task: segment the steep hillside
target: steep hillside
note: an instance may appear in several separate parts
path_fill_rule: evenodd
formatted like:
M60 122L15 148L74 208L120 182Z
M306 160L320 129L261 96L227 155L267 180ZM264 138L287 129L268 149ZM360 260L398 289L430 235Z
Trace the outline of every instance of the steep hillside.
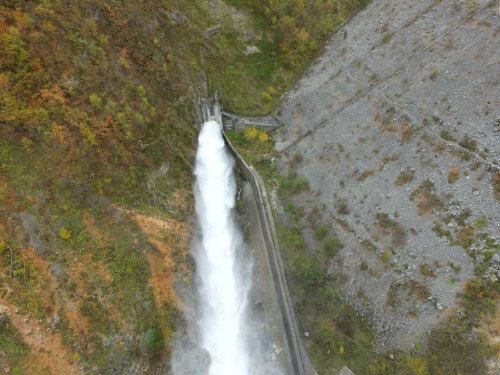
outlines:
M0 371L16 374L84 374L163 373L169 366L169 341L182 319L182 305L175 294L175 283L190 285L193 263L189 254L192 215L191 172L198 122L196 99L220 92L226 108L248 112L268 112L332 30L364 3L360 0L302 2L204 1L54 1L3 0L0 9Z
M314 304L307 287L316 284L314 289L338 285L343 296L374 329L373 348L390 362L399 349L412 350L413 362L406 360L370 369L375 373L464 374L487 373L480 357L487 352L481 337L472 332L486 332L491 344L498 341L498 330L484 328L486 317L496 310L499 289L500 167L499 118L500 70L500 7L496 1L397 1L375 0L327 43L325 52L287 95L277 112L285 127L277 137L276 150L285 152L276 161L282 176L287 176L279 190L285 213L278 216L281 223L303 234L305 241L291 241L284 251L295 286L296 304L302 329L310 331L310 338L304 340L316 362L322 370L339 365L322 350L327 343L335 355L354 353L360 346L349 323L339 318L335 309L328 312ZM296 249L308 250L310 260L326 273L319 279L297 254ZM327 324L329 315L335 317L331 326Z

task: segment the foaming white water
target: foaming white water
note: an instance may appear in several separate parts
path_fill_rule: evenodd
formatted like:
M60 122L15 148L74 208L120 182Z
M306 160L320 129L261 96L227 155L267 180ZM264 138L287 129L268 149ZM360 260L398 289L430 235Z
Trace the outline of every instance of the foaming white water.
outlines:
M195 173L196 177L195 192L196 210L201 231L201 239L197 245L196 254L197 271L200 279L199 293L201 314L199 321L202 345L208 351L210 358L209 375L250 375L250 365L247 330L245 321L248 293L251 281L249 276L248 267L238 263L238 251L242 244L242 239L231 212L235 205L236 182L233 173L234 161L226 151L219 125L214 121L205 123L199 136Z

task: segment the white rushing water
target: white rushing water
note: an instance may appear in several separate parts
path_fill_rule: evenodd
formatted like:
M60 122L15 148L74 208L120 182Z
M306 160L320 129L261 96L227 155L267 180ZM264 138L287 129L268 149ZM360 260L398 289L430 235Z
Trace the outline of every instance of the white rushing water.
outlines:
M200 134L196 162L195 174L196 178L195 189L196 210L201 232L201 238L195 252L199 282L199 293L201 316L198 323L201 335L201 344L210 356L208 375L250 375L250 359L246 316L247 300L251 282L248 264L240 264L241 256L239 252L243 245L242 238L231 213L235 205L236 184L233 172L234 161L225 148L219 125L212 121L204 124Z

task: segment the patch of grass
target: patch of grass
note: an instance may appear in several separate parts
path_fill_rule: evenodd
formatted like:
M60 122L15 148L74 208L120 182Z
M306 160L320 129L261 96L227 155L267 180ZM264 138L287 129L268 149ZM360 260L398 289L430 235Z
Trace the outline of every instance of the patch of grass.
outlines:
M335 206L336 209L338 214L342 215L346 215L350 213L350 211L347 200L343 199L336 201Z
M361 245L362 247L371 252L375 253L377 249L375 245L369 240L368 239L364 239L363 241L362 239Z
M320 240L324 239L328 231L328 229L327 225L323 223L315 230L314 234L316 239Z
M9 361L13 364L17 363L29 353L30 349L28 345L23 341L21 333L18 331L12 323L9 317L3 314L0 314L0 352L3 352Z
M348 222L339 218L335 217L335 221L346 231L350 233L355 233L355 230L350 226Z
M406 240L406 232L404 228L398 223L395 220L391 219L387 213L377 213L375 216L376 221L375 223L376 227L380 230L380 232L391 237L391 241L394 246L401 246L405 244Z
M293 155L292 162L293 166L297 166L303 162L303 155L301 153L297 152Z
M478 218L477 218L474 223L475 223L475 228L478 229L483 229L488 227L489 223L489 221L487 217L486 216L482 216Z
M344 245L339 238L335 237L328 237L324 242L322 246L322 248L326 255L330 257L334 257L344 246Z
M416 133L418 129L407 124L406 124L402 126L401 131L401 138L400 142L401 144L410 140Z
M464 150L454 148L450 150L450 153L455 156L460 158L460 159L464 161L468 161L472 160L473 156L473 154L469 152Z
M456 238L457 244L465 249L468 249L472 244L476 242L475 237L474 239L475 228L471 226L464 226L455 234Z
M496 173L493 177L492 179L492 183L494 194L495 199L500 200L500 173Z
M391 41L393 34L391 33L385 33L385 34L380 43L383 44L387 44Z
M405 185L410 182L413 181L415 174L415 170L408 167L405 170L401 171L394 183L397 186L401 186Z
M387 306L394 308L400 307L402 303L398 295L398 291L402 286L402 284L397 282L392 284L391 285L387 294L386 303Z
M436 233L439 237L445 237L449 239L451 242L453 239L453 237L450 231L448 230L443 229L439 223L438 222L434 222L434 226L432 227L432 231Z
M374 175L374 171L373 169L371 170L367 170L363 171L361 175L357 178L357 181L364 181L369 177Z
M395 255L395 251L393 248L389 247L387 247L384 251L384 252L381 258L383 262L387 263L390 260L391 256Z
M293 194L298 194L306 190L309 190L309 182L307 178L302 177L294 180L292 185L291 190Z
M464 322L456 318L452 318L441 325L430 334L428 341L428 348L430 353L428 363L429 374L458 374L471 375L485 373L487 368L484 358L492 354L486 341L482 336L475 334L471 334Z
M475 152L477 151L477 141L474 140L469 137L463 137L458 143L460 146L468 150L468 151Z
M382 171L384 167L388 164L393 161L395 161L398 159L394 156L389 156L391 157L384 157L381 162L381 164L379 168L380 171Z
M419 268L420 272L424 277L428 277L435 278L437 277L437 275L434 268L429 264L425 263L421 264L420 264Z
M430 298L430 293L429 289L425 286L421 284L416 280L413 279L409 281L405 281L404 285L404 289L408 291L409 295L414 296L415 296L418 301L424 301L428 299L429 296Z
M156 327L150 327L144 332L144 336L143 339L146 346L149 350L157 350L163 347L164 345L164 337L160 329Z
M410 196L410 200L413 200L418 197L419 199L417 206L419 215L423 215L429 213L431 213L443 208L445 204L436 194L435 186L433 182L429 180L425 180L416 190L414 190Z
M444 130L440 132L440 137L445 140L448 141L452 142L456 142L456 138L448 131L446 130Z
M448 183L452 184L458 181L460 174L458 168L454 168L449 172L448 177Z
M433 68L429 75L430 80L435 81L440 72L439 68L435 67L437 68Z
M453 271L453 272L458 273L461 271L461 267L460 265L456 265L453 261L450 260L448 263L448 264Z

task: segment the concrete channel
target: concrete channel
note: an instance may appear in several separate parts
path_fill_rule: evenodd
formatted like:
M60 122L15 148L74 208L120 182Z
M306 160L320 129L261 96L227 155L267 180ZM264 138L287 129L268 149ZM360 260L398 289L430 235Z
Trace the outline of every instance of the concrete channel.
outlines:
M265 327L272 342L274 350L274 359L279 368L282 375L315 375L316 373L309 360L300 339L300 333L296 322L284 272L283 263L280 255L275 226L269 202L264 184L260 176L255 169L247 164L235 149L228 139L224 134L225 140L229 150L235 158L237 168L247 183L243 191L242 197L249 216L250 242L255 260L254 278L259 302L262 306Z

